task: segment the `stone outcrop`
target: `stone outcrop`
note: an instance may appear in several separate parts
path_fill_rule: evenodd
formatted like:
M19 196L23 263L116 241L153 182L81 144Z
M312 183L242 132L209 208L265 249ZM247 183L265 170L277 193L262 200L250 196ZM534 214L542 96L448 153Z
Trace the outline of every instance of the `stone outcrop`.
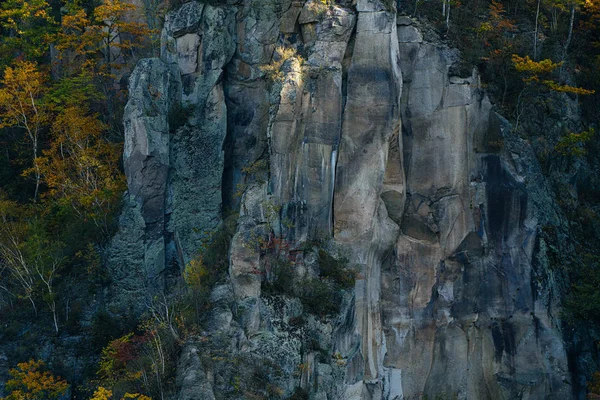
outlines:
M449 76L449 70L457 55L448 48L423 42L414 26L398 26L401 66L405 80L402 107L408 198L396 245L396 259L383 275L383 322L386 332L386 364L402 375L402 392L408 398L423 392L431 396L448 392L460 398L544 398L549 395L567 398L571 395L565 381L569 379L564 347L555 317L558 311L544 288L534 285L537 273L532 263L537 233L543 219L533 190L528 187L528 169L521 154L531 152L523 142L513 143L508 123L491 111L491 106L480 86L476 72L465 78ZM529 153L526 162L533 162Z
M481 86L477 71L466 77L450 75L460 55L443 44L426 42L415 21L397 16L394 0L339 1L330 7L317 0L295 1L248 0L214 3L187 2L167 15L161 38L161 59L141 60L130 78L130 98L125 115L126 141L124 160L129 185L119 232L109 252L108 262L122 291L169 290L169 276L177 276L230 210L239 210L237 229L230 245L228 279L213 289L213 307L204 339L186 344L179 365L178 382L181 398L244 398L226 383L235 378L260 393L252 368L268 377L269 384L285 397L301 389L315 399L408 399L438 396L463 399L535 399L572 397L566 354L558 320L560 300L554 297L551 273L535 262L541 250L540 227L560 222L529 144L513 136L509 123L496 113ZM263 294L264 281L272 274L273 258L294 263L291 281L296 287L319 274L313 242L318 239L347 259L358 272L355 288L342 295L339 315L322 318L309 314L299 298ZM211 343L244 367L237 370L225 362L207 363Z

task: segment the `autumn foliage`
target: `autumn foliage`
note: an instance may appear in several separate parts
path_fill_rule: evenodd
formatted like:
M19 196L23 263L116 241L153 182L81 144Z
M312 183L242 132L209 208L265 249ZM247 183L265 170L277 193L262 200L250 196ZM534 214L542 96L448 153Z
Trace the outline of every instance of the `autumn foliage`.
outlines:
M564 63L563 62L555 63L549 59L545 59L540 61L533 61L529 56L521 57L513 53L512 59L515 69L524 75L523 82L528 83L535 82L540 83L545 87L556 92L569 93L581 95L589 95L595 93L595 91L568 85L560 84L547 77Z
M38 68L36 64L28 61L16 62L15 67L7 67L4 72L4 76L0 84L0 128L9 127L17 127L22 129L28 139L32 163L32 168L23 171L23 175L33 174L35 181L35 189L33 200L37 200L41 176L38 158L40 142L40 136L43 132L45 126L49 121L50 117L42 98L47 92L47 81L45 76Z
M60 52L61 58L68 61L64 67L73 69L72 65L100 74L105 74L111 76L112 69L118 69L127 64L128 60L134 59L141 42L149 38L153 32L148 28L146 24L134 22L127 18L135 9L135 5L119 0L106 0L90 13L73 3L68 4L68 14L63 17L59 33L57 35L57 48Z
M19 363L16 368L10 370L9 374L11 378L6 382L6 388L9 393L5 400L40 400L55 399L65 394L69 386L66 381L53 375L45 369L45 364L41 361L31 360L27 362Z
M46 195L56 198L72 207L78 215L89 218L101 227L106 227L106 219L125 188L123 176L119 172L119 146L106 141L103 136L107 127L97 116L86 112L81 108L73 106L66 109L58 115L52 126L52 141L49 149L43 151L44 156L39 161L41 173L49 189Z

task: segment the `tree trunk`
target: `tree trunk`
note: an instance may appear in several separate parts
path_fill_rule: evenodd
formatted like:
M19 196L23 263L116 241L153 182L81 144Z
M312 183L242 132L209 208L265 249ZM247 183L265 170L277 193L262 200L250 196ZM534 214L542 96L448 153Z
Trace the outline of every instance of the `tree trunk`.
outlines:
M541 0L538 0L537 4L537 8L535 22L534 43L534 48L533 57L536 62L538 60L537 53L538 29L539 18L540 6Z
M56 305L56 304L55 300L52 300L52 304L49 304L51 310L53 315L53 320L54 324L55 332L57 335L59 333L58 320Z
M570 19L568 35L564 48L563 55L562 59L565 60L572 38L574 22L575 12L575 6L574 2L571 6Z

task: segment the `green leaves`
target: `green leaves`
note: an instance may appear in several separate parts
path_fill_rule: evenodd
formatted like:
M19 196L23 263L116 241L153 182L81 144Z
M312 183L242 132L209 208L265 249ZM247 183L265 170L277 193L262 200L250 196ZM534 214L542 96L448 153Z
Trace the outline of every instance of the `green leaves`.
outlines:
M52 19L50 6L46 0L8 0L0 3L0 27L3 31L0 35L0 69L16 59L38 61L47 56L50 44L54 39L57 23Z

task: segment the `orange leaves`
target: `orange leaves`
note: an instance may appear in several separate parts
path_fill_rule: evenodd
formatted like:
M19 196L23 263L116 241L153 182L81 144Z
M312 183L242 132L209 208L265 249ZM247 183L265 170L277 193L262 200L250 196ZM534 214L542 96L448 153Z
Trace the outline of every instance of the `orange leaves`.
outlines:
M87 30L87 27L91 25L91 22L84 9L78 9L62 17L61 29L57 36L57 40L56 49L63 53L69 49L79 55L84 55L95 50L91 49L97 40L94 39ZM60 57L65 57L62 53Z
M10 370L9 373L12 378L7 381L6 388L10 392L5 400L23 400L54 399L60 397L66 392L69 386L66 381L54 376L48 371L44 370L45 364L41 361L30 360L30 361L18 364L16 368Z
M515 24L509 19L505 16L506 12L502 3L492 0L492 1L489 7L489 17L488 21L482 22L479 27L478 30L479 33L493 33L497 35L506 32L511 32L517 29Z
M102 351L99 367L98 375L104 382L113 383L120 379L132 380L130 374L135 374L135 371L131 371L127 370L127 363L135 358L135 349L132 341L133 333L130 333L122 337L111 341Z
M481 58L486 61L492 61L497 64L501 60L500 64L505 64L507 56L509 55L512 44L508 37L507 33L515 31L517 29L513 22L505 16L506 12L502 3L493 0L489 6L489 16L486 21L481 22L479 26L476 30L478 36L481 40L484 47L490 48L490 53Z
M516 25L505 16L506 11L503 4L497 1L492 0L489 9L491 23L496 30L501 31L516 31Z

